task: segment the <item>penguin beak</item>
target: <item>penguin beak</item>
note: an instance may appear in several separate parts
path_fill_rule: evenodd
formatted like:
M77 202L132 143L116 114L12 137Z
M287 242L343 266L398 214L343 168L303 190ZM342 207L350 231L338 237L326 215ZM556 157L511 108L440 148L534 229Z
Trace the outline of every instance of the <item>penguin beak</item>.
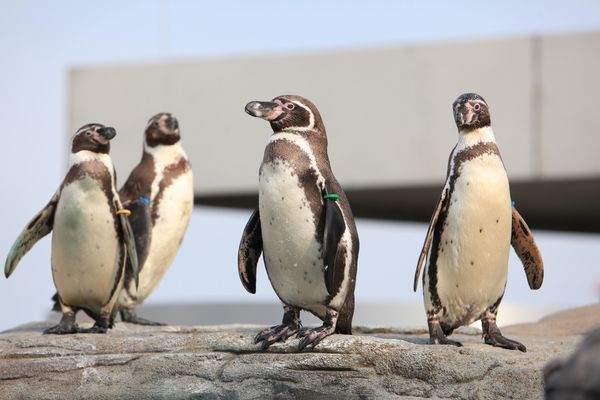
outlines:
M465 117L463 112L462 111L460 106L456 106L454 110L454 118L457 126L459 126L459 127L464 125L464 121Z
M283 113L283 109L281 105L274 102L268 102L254 101L249 103L245 107L245 112L252 116L264 119L268 121L273 121L280 117Z
M98 134L104 139L108 141L112 140L116 135L116 131L114 128L110 127L104 127L97 130Z
M166 123L167 126L170 130L174 132L175 131L178 129L178 120L174 117L170 116L172 117L169 117Z
M456 107L454 111L454 116L457 127L467 126L471 125L474 121L475 114L470 107L465 104Z

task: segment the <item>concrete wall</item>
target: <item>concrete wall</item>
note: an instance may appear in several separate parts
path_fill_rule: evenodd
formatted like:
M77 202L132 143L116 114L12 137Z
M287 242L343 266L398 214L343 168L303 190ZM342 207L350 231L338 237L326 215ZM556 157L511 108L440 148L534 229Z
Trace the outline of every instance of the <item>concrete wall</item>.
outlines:
M270 130L266 122L246 116L242 108L249 100L268 100L280 94L300 94L310 99L319 107L328 131L330 155L335 173L345 187L354 188L439 184L444 179L447 158L457 138L450 105L460 93L471 91L479 92L489 103L497 139L511 178L522 180L600 176L600 122L596 97L600 90L600 33L556 37L522 38L294 55L261 56L215 60L190 60L140 65L81 68L72 71L70 77L70 135L84 123L96 121L115 126L118 132L112 151L122 182L140 156L143 129L148 118L158 111L171 111L179 118L185 145L194 166L197 194L204 195L255 191L257 171Z

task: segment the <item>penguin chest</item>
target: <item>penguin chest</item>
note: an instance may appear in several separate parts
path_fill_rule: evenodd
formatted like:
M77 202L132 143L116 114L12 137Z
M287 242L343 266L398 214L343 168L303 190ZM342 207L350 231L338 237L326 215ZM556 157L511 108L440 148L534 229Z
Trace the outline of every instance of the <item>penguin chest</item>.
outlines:
M509 186L505 170L499 157L495 155L485 155L464 163L454 182L454 189L449 195L445 225L441 230L439 245L437 249L437 291L443 307L441 319L452 326L456 326L471 323L480 318L482 313L496 302L503 295L508 273L508 259L512 224Z
M321 252L322 245L317 238L317 220L312 210L297 172L282 159L262 164L259 180L259 206L265 264L269 278L275 291L283 302L313 311L318 315L325 315L324 304L328 296L324 278L324 264Z
M137 296L140 301L152 293L175 258L191 217L193 206L193 177L191 168L177 177L168 185L158 192L153 198L153 207L157 208L152 212L156 215L152 230L152 237L148 256L140 272L139 279L139 287L137 291Z
M97 312L110 300L115 285L120 278L122 256L119 238L109 200L98 182L85 175L82 179L67 185L62 190L55 214L52 241L52 269L54 281L59 294L66 305L84 307Z

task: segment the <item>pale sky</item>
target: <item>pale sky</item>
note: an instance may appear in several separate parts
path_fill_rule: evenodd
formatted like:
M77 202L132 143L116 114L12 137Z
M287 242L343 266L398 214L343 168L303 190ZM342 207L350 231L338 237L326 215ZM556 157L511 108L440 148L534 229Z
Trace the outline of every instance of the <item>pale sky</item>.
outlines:
M0 148L0 177L3 185L1 203L5 216L0 234L0 253L5 254L25 224L47 202L62 180L65 170L68 144L64 142L68 111L68 72L70 68L85 65L106 65L179 59L206 58L321 51L341 51L345 49L540 34L554 34L600 30L600 1L505 1L483 2L461 1L173 1L106 1L99 3L72 1L1 1L0 5L0 107L3 124L3 144ZM202 301L277 301L261 266L257 296L248 295L239 284L235 262L238 241L249 212L204 208L196 211L179 257L149 302ZM599 235L570 235L541 232L536 235L545 255L548 274L543 288L537 292L529 292L522 270L513 257L505 301L576 305L597 301ZM421 302L421 295L410 290L415 261L426 231L426 225L377 222L360 220L361 246L357 299L367 301ZM0 277L0 304L8 305L0 318L0 330L45 316L50 305L49 298L54 292L50 270L50 237L42 241L25 257L9 281ZM111 93L97 93L109 99Z

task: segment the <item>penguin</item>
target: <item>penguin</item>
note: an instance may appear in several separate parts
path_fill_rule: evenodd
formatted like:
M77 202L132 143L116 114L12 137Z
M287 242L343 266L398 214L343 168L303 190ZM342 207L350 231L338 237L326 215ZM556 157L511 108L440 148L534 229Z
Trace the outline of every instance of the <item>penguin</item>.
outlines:
M131 211L130 221L135 234L140 266L139 279L139 286L136 291L134 278L128 273L125 278L125 284L119 300L119 307L122 321L145 325L164 325L137 316L135 312L136 305L141 304L155 289L171 264L176 255L190 221L194 202L193 175L191 165L182 146L178 120L169 113L159 113L150 118L146 126L142 157L140 162L132 171L119 193L121 199L125 208Z
M254 101L247 104L245 110L249 115L269 121L273 132L266 147L259 173L259 207L252 214L243 232L238 251L238 268L241 281L248 292L255 293L257 263L262 252L267 273L274 290L283 304L284 314L282 324L267 328L258 333L254 340L265 350L272 344L298 334L300 352L309 346L315 347L323 338L334 333L351 334L359 241L354 220L347 197L332 172L327 152L327 136L320 113L312 102L300 96L286 95L277 97L270 102ZM322 326L315 328L301 328L300 310L311 312L323 321Z
M430 343L462 346L459 342L446 338L457 328L481 320L485 344L525 352L526 348L522 343L504 337L496 324L498 309L503 297L507 280L509 249L512 245L523 264L530 288L535 289L541 287L544 273L542 257L529 228L512 203L507 174L492 130L489 106L479 94L467 93L458 97L453 104L454 117L458 131L458 142L450 154L445 185L432 217L423 247L417 263L413 289L417 291L418 281L423 263L426 258L423 276L423 294L428 323Z
M62 183L47 205L29 223L18 237L10 250L5 263L5 274L8 279L20 260L36 242L52 231L51 260L53 278L62 315L60 323L43 332L47 334L106 333L112 322L119 293L122 287L126 264L130 270L129 274L137 280L138 261L133 232L126 216L129 212L123 209L116 188L115 171L109 154L111 141L116 135L115 129L101 124L93 123L82 126L73 137L68 171ZM76 322L76 312L82 309L95 320L93 327L86 329L79 328Z

